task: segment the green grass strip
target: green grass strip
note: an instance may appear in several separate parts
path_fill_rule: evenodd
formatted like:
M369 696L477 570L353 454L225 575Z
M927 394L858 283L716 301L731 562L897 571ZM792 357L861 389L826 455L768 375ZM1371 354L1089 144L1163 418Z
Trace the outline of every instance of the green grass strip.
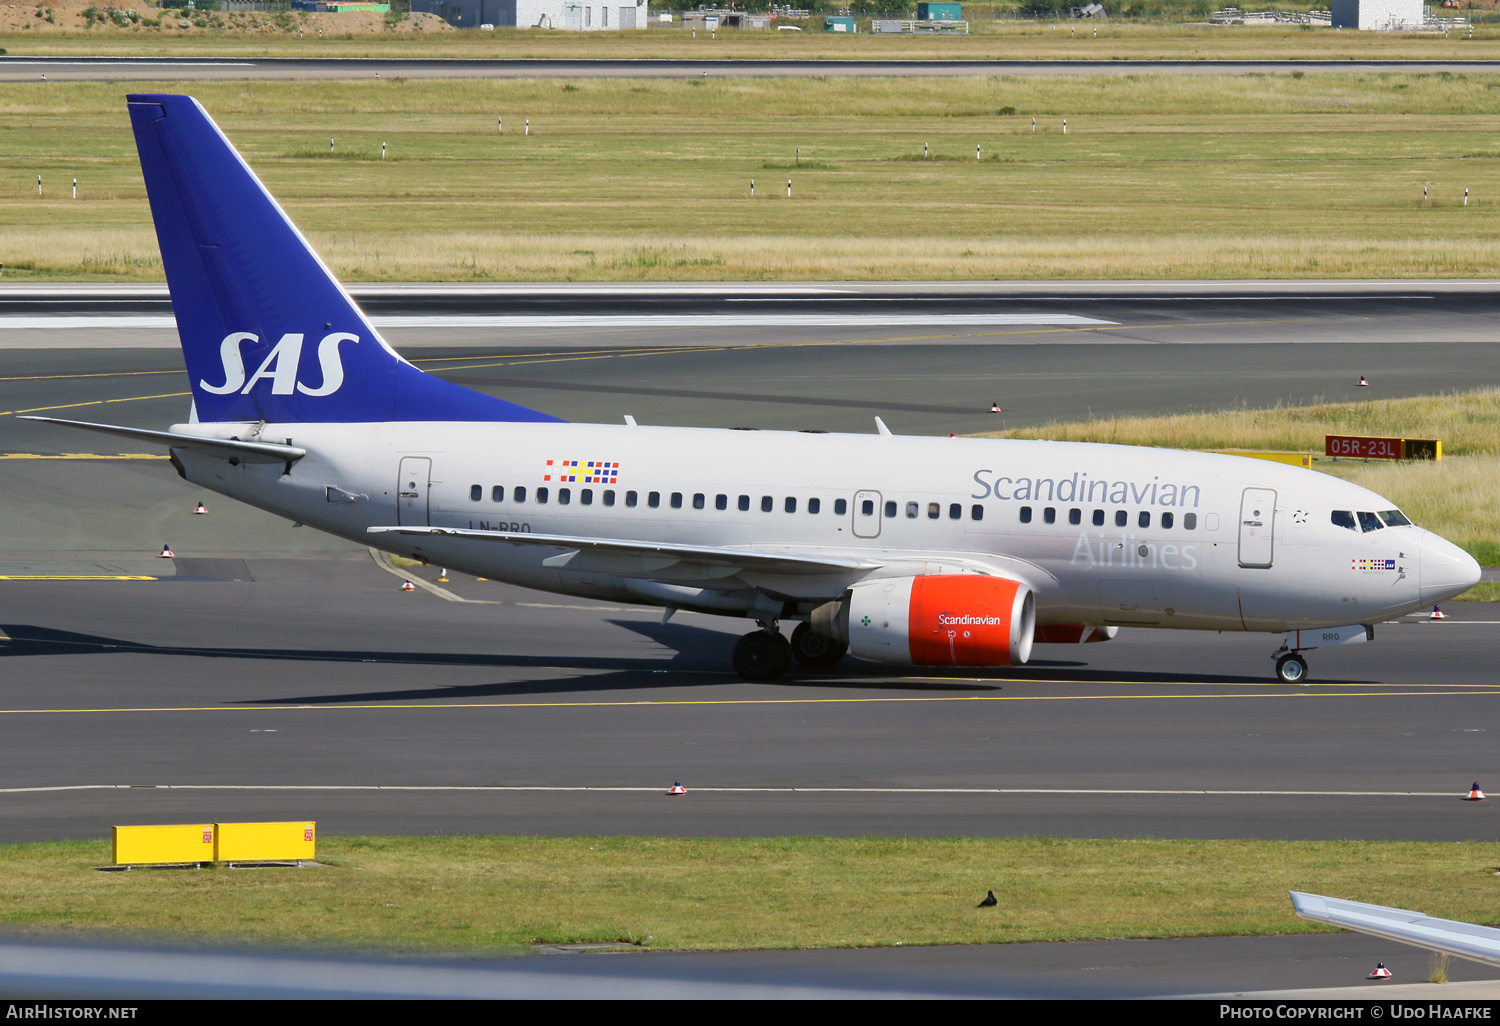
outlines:
M1433 915L1483 923L1500 923L1500 854L1493 844L1321 841L794 838L742 839L443 837L328 837L318 843L324 868L94 871L110 857L104 841L0 846L0 930L55 937L112 934L283 946L467 954L511 950L542 942L628 942L659 949L732 949L947 944L1300 933L1323 929L1294 917L1286 893L1289 888L1421 910ZM992 910L974 907L992 888L1000 901Z

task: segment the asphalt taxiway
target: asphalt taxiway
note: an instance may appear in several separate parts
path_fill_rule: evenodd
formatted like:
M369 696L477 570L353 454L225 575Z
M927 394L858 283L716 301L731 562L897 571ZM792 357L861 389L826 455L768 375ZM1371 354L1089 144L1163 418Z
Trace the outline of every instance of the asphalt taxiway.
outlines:
M5 562L7 609L3 623L5 786L0 787L0 840L98 836L103 822L286 815L316 819L332 833L426 833L722 835L1015 835L1417 839L1491 839L1496 829L1490 804L1461 801L1470 780L1493 778L1499 717L1493 663L1500 627L1485 605L1450 607L1448 621L1382 624L1373 644L1314 654L1311 683L1293 688L1273 682L1268 637L1126 630L1108 645L1040 647L1028 667L985 673L894 669L847 661L829 674L796 673L772 685L741 682L727 667L739 621L682 614L664 626L655 611L558 598L466 578L433 589L409 593L365 552L338 559ZM664 793L678 779L690 789L682 799ZM179 560L195 541L176 541Z

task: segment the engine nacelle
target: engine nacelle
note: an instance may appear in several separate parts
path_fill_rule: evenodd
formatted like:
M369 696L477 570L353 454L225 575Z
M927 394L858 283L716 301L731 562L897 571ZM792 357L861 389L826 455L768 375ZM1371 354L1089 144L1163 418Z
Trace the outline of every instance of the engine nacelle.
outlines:
M813 628L849 645L849 653L859 658L905 665L994 666L1020 665L1029 659L1035 625L1035 597L1027 585L1010 579L967 574L952 574L881 579L855 584L841 603L830 603L814 613Z
M1035 627L1033 643L1064 644L1093 643L1108 641L1117 636L1119 628L1113 625L1099 626L1083 624L1052 624Z

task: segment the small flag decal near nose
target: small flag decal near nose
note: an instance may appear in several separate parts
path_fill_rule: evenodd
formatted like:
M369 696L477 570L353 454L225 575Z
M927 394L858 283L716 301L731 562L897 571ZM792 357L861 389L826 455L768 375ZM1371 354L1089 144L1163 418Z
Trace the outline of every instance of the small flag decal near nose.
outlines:
M544 470L544 481L551 481L555 480L559 483L584 483L617 484L620 463L607 461L559 460L547 460Z

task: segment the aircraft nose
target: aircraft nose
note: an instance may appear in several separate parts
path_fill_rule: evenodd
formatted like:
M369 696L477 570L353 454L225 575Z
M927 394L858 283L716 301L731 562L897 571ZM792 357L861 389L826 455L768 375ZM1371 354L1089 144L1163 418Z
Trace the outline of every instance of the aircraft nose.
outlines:
M1431 532L1427 532L1420 544L1420 596L1422 601L1435 603L1462 593L1477 584L1481 577L1481 570L1476 560L1454 544Z

